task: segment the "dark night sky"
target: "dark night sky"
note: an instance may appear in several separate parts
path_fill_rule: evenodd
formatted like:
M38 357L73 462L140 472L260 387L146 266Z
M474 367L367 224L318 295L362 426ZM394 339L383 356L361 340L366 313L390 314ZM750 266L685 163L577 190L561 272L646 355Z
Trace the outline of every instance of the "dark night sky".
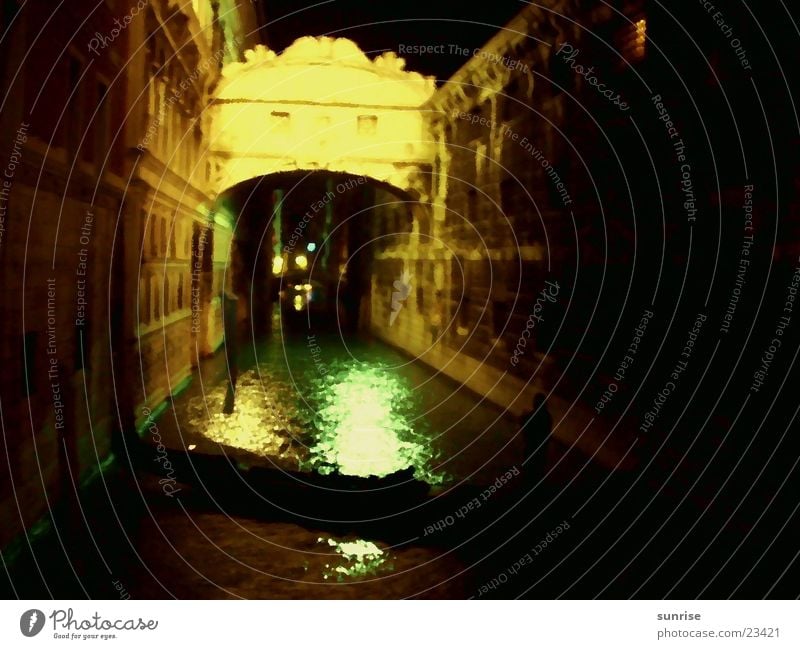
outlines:
M313 0L260 0L263 4L267 25L263 32L270 48L280 51L292 43L297 37L305 35L326 35L347 37L355 41L364 51L373 56L387 49L398 52L400 45L444 45L445 54L402 55L406 60L408 69L435 76L441 80L446 79L464 63L469 57L450 52L450 44L471 50L483 44L525 6L520 0L491 0L485 3L474 4L467 0L430 0L426 2L388 2L384 0L335 0L323 3Z

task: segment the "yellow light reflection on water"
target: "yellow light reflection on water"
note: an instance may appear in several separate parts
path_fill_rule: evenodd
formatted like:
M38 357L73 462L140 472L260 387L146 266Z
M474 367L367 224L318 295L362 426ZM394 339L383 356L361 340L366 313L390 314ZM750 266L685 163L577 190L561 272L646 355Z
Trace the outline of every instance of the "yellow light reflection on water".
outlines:
M320 403L316 413L317 443L309 449L311 465L321 473L329 473L338 470L341 474L365 477L383 477L413 466L417 478L432 482L441 481L429 474L428 467L432 456L429 441L423 431L411 427L423 428L422 420L414 421L414 394L398 377L380 366L366 363L355 364L341 364L339 371L332 372L323 379L316 395Z
M258 370L247 370L240 375L236 388L234 412L228 415L222 413L227 386L224 382L191 399L186 432L200 434L210 441L259 455L284 468L363 477L383 477L412 467L414 478L432 484L441 484L447 476L431 470L435 455L425 420L416 418L419 406L412 391L401 377L377 363L334 360L327 364L328 373L322 376L295 375L299 382L293 383L269 364L260 364Z
M189 418L186 424L187 434L199 433L208 440L236 449L242 450L268 458L283 468L295 471L299 466L301 456L305 454L305 447L298 441L303 435L302 425L293 410L292 392L289 388L275 381L267 373L261 374L251 370L241 374L237 383L234 410L233 414L222 414L227 385L223 383L205 391L203 395L191 399L189 406ZM264 384L270 385L270 395L265 394Z
M338 541L332 538L325 539L320 537L317 542L326 544L335 550L335 558L338 559L338 564L327 563L323 572L323 579L335 578L339 581L343 581L345 577L364 577L376 574L384 570L391 569L392 565L388 562L389 554L372 542L361 539L349 541Z

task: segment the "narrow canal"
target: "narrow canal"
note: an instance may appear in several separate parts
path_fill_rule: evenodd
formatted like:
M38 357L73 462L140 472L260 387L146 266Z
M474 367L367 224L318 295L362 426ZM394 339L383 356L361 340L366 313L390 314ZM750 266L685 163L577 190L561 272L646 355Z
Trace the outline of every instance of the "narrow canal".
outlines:
M336 334L282 335L278 332L242 353L233 413L224 414L228 369L223 358L215 358L199 371L189 389L175 401L173 423L168 415L162 416L159 432L168 448L190 450L198 454L223 454L249 463L292 471L382 478L399 471L413 469L414 478L433 486L493 482L498 472L520 462L522 450L517 424L498 408L440 374L379 341L361 337L344 340Z
M452 530L445 529L468 492L470 498L505 475L506 494L495 498L498 506L519 492L523 443L517 438L517 423L461 386L377 340L360 337L344 339L337 334L282 335L279 321L270 337L242 351L233 412L224 414L228 368L223 354L202 363L189 387L141 433L155 470L141 482L149 508L140 521L134 543L146 569L130 573L126 588L140 597L408 597L413 596L462 597L474 587L463 556L453 550ZM472 514L472 524L481 527L484 515ZM232 496L220 484L237 483ZM349 496L372 493L367 501ZM330 500L341 491L348 497Z

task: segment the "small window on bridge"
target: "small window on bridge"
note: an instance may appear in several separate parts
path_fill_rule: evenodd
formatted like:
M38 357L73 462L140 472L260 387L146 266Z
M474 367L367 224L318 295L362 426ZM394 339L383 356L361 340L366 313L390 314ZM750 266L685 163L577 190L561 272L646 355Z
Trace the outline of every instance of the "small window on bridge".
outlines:
M272 129L276 132L286 132L290 129L291 121L290 113L281 111L274 111L271 113L272 121Z
M377 130L377 124L378 118L374 115L360 115L358 118L358 135L375 135Z

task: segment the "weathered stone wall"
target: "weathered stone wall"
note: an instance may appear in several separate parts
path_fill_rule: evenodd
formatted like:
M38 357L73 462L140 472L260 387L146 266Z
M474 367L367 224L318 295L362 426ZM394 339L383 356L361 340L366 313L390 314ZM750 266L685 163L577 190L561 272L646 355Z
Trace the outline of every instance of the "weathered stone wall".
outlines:
M670 344L678 345L699 312L722 316L741 248L744 187L761 188L761 224L776 216L782 232L772 250L763 236L756 273L765 273L774 261L780 276L790 276L796 256L797 200L791 181L774 190L773 163L795 178L798 162L791 143L754 134L763 117L744 62L702 7L690 2L664 10L658 3L630 0L613 5L552 0L525 8L441 87L429 104L431 134L438 144L431 194L424 202L431 219L414 219L413 233L429 227L430 239L415 237L391 250L373 283L373 305L382 304L372 331L518 415L529 408L534 391L552 392L549 402L559 422L556 436L566 442L595 420L578 446L613 465L630 443L638 421L621 420L610 437L612 417L598 417L595 408L644 313L657 312L639 354L655 365L640 364L638 377L668 375L673 358L657 352L669 327ZM772 84L760 84L766 107L782 102L780 72L767 51L749 45ZM413 287L392 327L381 324L390 312L391 285L405 269L414 274ZM605 411L636 419L639 413L622 411L639 385L633 373L627 379L628 398L619 398ZM727 7L725 17L741 35L752 20L744 10ZM680 27L700 32L709 67L697 65L697 45ZM775 132L795 131L791 116L776 116ZM430 321L443 322L440 341L433 348ZM756 314L758 291L739 307ZM742 149L749 155L747 175L742 164ZM733 96L739 129L731 122ZM716 281L707 303L701 294Z
M222 315L220 309L221 276L228 259L230 227L215 221L207 147L210 124L204 110L210 90L217 81L224 62L238 59L246 41L229 42L217 21L203 32L195 22L194 11L172 12L155 5L146 10L147 39L143 60L145 75L140 93L141 137L136 145L140 203L135 217L139 224L133 236L141 237L141 254L138 262L139 298L137 352L141 359L141 374L137 383L137 421L143 421L143 408L154 409L187 379L200 357L214 352L222 340Z
M84 49L112 18L105 6L80 28L88 14L87 3L74 3L43 28L40 17L52 8L34 0L18 11L12 42L3 43L2 93L7 99L0 118L0 290L4 307L0 327L0 396L3 434L2 451L9 468L0 473L0 548L63 501L110 453L116 421L114 385L111 380L109 324L116 325L122 301L112 273L111 254L124 191L122 146L110 148L114 134L106 116L125 111L125 85L110 86L127 51L127 40L121 38L105 56L97 58L79 83L76 76L91 53ZM67 46L65 55L55 62L52 55ZM30 44L40 29L44 29L35 45Z
M535 80L534 69L541 74L546 47L525 36L553 26L546 13L536 16L528 9L441 88L429 105L430 130L439 148L426 202L418 208L409 245L398 245L392 252L397 262L380 277L373 288L389 296L388 286L403 273L400 260L409 257L408 269L413 277L411 292L392 327L372 325L382 338L414 353L515 413L520 412L530 404L514 401L533 369L546 370L544 355L564 305L547 299L548 315L536 330L535 343L530 345L516 367L511 365L512 354L538 296L548 280L564 282L563 261L553 251L566 249L575 235L565 219L571 200L564 190L556 191L536 157L541 149L559 172L562 155L550 146L552 136L546 123L558 119L562 101Z
M439 90L429 104L430 130L439 147L428 199L429 237L417 237L393 250L395 259L409 258L415 286L392 327L373 325L373 331L518 416L529 409L535 391L551 392L550 405L557 418L568 417L557 432L560 440L577 446L608 467L617 464L628 442L622 433L604 445L597 425L591 436L578 437L593 416L590 408L577 399L583 376L599 359L619 312L602 306L607 295L624 290L633 257L631 210L624 181L609 163L608 140L619 149L619 129L627 119L623 110L582 80L556 52L564 42L579 50L611 88L618 88L617 104L627 99L631 72L642 60L635 23L642 17L642 3L626 2L623 17L603 9L565 0L553 0L543 8L531 5L523 10ZM403 269L387 266L373 288L384 294ZM579 26L590 19L598 40ZM607 51L600 38L619 47L618 53Z
M192 228L209 223L208 168L203 152L203 109L208 91L224 60L212 53L226 48L218 29L202 31L190 3L179 13L161 3L122 2L94 4L78 0L60 5L34 0L2 4L3 25L15 18L14 27L0 45L0 90L6 99L0 117L0 283L4 310L0 326L0 397L4 454L11 470L0 472L0 548L75 496L75 487L101 468L114 449L120 428L131 427L145 402L153 408L188 375L191 367ZM215 313L205 333L204 353L220 341L221 319Z

